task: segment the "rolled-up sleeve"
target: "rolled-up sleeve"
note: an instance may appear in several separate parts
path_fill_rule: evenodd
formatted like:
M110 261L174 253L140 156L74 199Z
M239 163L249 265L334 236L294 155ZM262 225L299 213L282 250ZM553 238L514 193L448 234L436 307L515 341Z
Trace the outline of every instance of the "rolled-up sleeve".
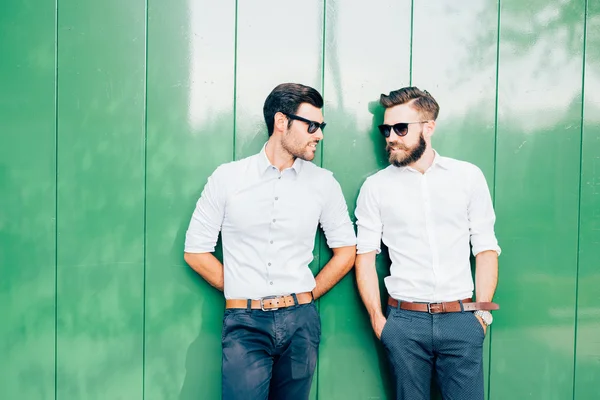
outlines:
M492 201L485 177L480 169L475 167L471 177L471 186L470 199L468 209L469 226L472 251L474 256L484 251L491 250L496 251L500 256L501 250L494 232L495 216Z
M357 207L355 211L355 215L357 219L357 254L361 254L368 253L375 250L379 253L381 252L381 242L383 227L376 187L372 179L368 178L361 188L357 202Z
M185 252L190 253L201 253L214 252L224 215L225 205L225 197L223 193L224 184L221 171L218 168L209 178L197 203L186 233L185 248Z
M352 222L350 219L347 206L340 184L331 175L331 180L329 184L329 190L324 203L320 218L320 223L325 235L327 242L329 248L336 248L348 246L354 246L356 243L356 237Z

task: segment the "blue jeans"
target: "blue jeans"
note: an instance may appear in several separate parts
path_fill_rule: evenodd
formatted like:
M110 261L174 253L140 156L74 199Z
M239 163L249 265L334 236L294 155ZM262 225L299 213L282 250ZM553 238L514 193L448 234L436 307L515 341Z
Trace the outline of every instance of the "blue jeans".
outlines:
M309 396L313 375L317 361L317 355L321 331L320 318L314 302L271 311L243 309L227 309L223 318L222 341L223 356L222 361L222 400L272 400L276 399L295 400L306 400Z
M432 374L435 369L438 384L444 400L484 400L483 361L483 352L484 331L475 315L471 312L458 312L435 314L404 310L387 306L387 320L381 335L381 340L386 350L395 380L396 399L421 400L430 400L430 394Z

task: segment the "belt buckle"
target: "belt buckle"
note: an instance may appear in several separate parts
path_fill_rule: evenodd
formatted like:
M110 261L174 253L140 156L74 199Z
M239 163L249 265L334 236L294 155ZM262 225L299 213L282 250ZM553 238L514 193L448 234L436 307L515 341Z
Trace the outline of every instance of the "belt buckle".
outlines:
M443 302L439 303L427 303L427 312L432 315L435 314L441 313L445 313L446 312L445 307L445 303ZM442 310L437 312L431 310L431 305L433 304L434 306L442 304Z
M271 311L275 311L279 309L279 307L265 309L264 304L264 300L268 300L277 298L282 296L269 296L261 298L260 297L260 302L261 310L264 311L270 312Z

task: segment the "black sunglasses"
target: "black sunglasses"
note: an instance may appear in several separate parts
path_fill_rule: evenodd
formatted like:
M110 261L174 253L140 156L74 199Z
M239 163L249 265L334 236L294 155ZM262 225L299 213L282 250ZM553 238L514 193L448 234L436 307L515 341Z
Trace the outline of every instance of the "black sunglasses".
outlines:
M308 124L308 133L311 134L315 133L319 128L323 131L326 125L326 123L325 122L321 123L314 121L309 120L299 116L293 114L289 114L281 112L289 118L293 120L296 120L304 122Z
M392 127L395 133L395 134L402 137L407 135L409 126L411 124L418 124L430 122L431 121L421 121L419 122L411 122L407 123L403 122L392 125L382 124L378 126L381 133L384 137L389 138L391 133Z

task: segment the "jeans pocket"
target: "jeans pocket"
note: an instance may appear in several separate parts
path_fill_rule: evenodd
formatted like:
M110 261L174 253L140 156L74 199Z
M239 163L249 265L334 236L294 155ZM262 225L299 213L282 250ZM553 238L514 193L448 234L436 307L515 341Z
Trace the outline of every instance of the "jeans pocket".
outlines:
M384 334L386 331L391 322L391 313L387 318L383 328L380 335L380 341L384 342Z
M231 317L233 313L232 310L225 310L224 317L223 315L222 332L221 341L224 342L226 334L228 330L229 320L231 320Z
M485 337L485 332L483 327L481 323L477 317L473 312L469 312L470 315L471 313L471 317L474 322L476 325L475 330L481 335L482 339L482 341Z
M402 324L410 323L412 321L412 317L408 314L409 312L390 307L387 313L387 320L382 330L380 338L381 341L384 342L384 337L390 336L388 332L390 329L394 329L397 331L404 328ZM397 324L394 328L393 324ZM393 335L395 336L397 332Z
M320 342L321 330L321 321L319 311L318 311L315 303L313 302L309 304L309 307L313 310L315 321L315 325L317 328L319 340Z

